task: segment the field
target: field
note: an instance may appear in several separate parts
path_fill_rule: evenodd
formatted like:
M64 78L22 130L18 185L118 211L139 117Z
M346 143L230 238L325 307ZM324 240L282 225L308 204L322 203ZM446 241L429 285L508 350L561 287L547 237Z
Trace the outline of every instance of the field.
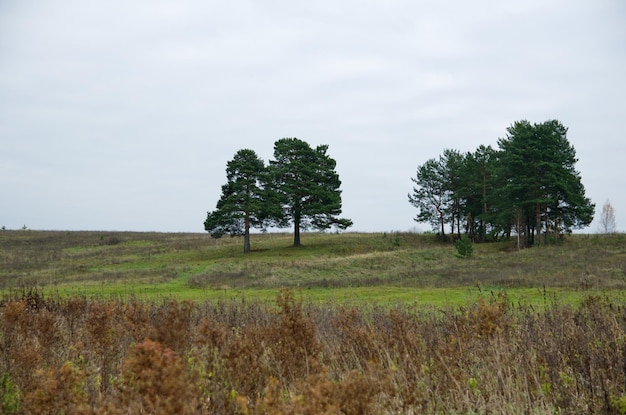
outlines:
M400 234L304 234L302 248L290 248L290 234L253 235L253 253L244 256L240 239L213 240L201 234L0 231L0 278L3 297L0 310L0 407L2 413L32 414L117 414L128 413L183 414L481 414L626 413L626 316L624 290L626 283L626 238L622 235L603 236L589 235L570 236L558 244L517 251L511 242L475 245L472 259L457 258L454 247L438 243L433 235Z
M438 243L435 236L406 233L372 234L303 234L303 247L291 248L291 234L252 235L252 254L243 255L241 238L225 238L215 241L205 234L2 231L0 235L0 291L29 287L44 288L46 292L67 295L133 296L143 299L170 297L195 300L237 298L273 299L279 288L292 288L313 301L330 299L356 302L383 301L387 302L408 301L440 305L454 305L476 300L482 291L505 290L512 300L544 302L546 293L569 302L589 291L615 292L626 288L625 236L580 235L567 238L562 244L518 251L511 242L475 245L473 258L467 259L456 258L454 245Z

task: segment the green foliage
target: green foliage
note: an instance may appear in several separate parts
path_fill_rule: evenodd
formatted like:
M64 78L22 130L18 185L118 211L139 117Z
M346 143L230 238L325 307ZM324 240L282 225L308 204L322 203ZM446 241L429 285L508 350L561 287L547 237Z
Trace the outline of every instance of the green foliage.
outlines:
M532 124L525 120L516 122L507 129L507 137L498 141L499 151L481 145L474 153L462 154L454 150L447 150L437 159L431 159L417 168L413 193L409 195L409 202L419 210L416 221L430 223L445 240L445 224L450 224L450 232L460 236L462 232L479 241L498 240L514 231L523 236L525 246L546 242L551 234L557 239L563 234L589 225L593 219L595 206L586 196L580 175L575 169L576 157L574 148L566 138L567 129L557 119L538 124Z
M300 246L300 228L325 230L332 227L343 230L352 225L352 220L337 217L341 212L341 192L339 188L341 183L335 170L336 162L327 155L328 145L322 145L312 149L307 142L294 138L285 138L275 142L274 157L267 168L253 150L240 150L227 165L227 184L222 186L222 194L215 211L209 212L203 226L215 239L227 234L234 236L244 235L244 253L250 253L250 227L257 227L264 231L269 224L280 227L285 227L292 223L294 227L294 246Z
M612 395L610 401L617 414L622 415L626 415L626 395L622 395L620 396L616 397Z
M481 393L479 388L478 387L478 381L476 378L472 377L470 377L467 382L469 387L473 394L478 395Z
M465 233L462 237L456 240L455 245L458 257L469 258L473 255L473 242Z
M281 209L273 216L274 224L280 227L286 227L291 223L294 227L294 246L300 246L300 230L310 228L324 230L334 226L338 229L346 229L352 225L352 220L338 217L341 213L341 194L339 177L335 170L336 161L327 155L328 145L321 145L311 149L309 144L296 138L283 138L274 143L274 160L270 161L270 175L272 182L272 186Z
M266 187L267 173L264 163L253 150L245 149L238 151L232 160L228 162L226 170L227 178L227 183L222 186L222 194L215 211L207 213L207 217L204 223L205 230L210 233L212 237L219 238L226 234L233 236L244 235L244 253L250 253L250 227L264 228L264 222L269 206L269 191Z
M409 202L418 209L418 216L414 219L418 222L429 222L436 231L438 225L442 240L445 240L445 230L446 212L449 208L451 201L451 192L447 186L446 179L446 167L441 157L439 160L435 159L430 159L417 168L417 173L416 178L410 178L416 185L413 189L413 194L408 194Z
M20 391L17 385L12 381L8 372L4 372L0 380L0 407L1 413L10 414L17 413L20 407L21 395Z
M530 124L527 120L516 122L507 129L508 137L499 140L501 164L500 173L506 181L506 186L503 190L499 209L506 213L515 207L520 208L526 221L525 225L527 230L526 244L531 245L540 241L537 237L544 231L558 234L589 225L593 219L595 205L586 197L579 173L575 170L576 156L575 150L566 138L567 130L558 120L551 120L538 124Z

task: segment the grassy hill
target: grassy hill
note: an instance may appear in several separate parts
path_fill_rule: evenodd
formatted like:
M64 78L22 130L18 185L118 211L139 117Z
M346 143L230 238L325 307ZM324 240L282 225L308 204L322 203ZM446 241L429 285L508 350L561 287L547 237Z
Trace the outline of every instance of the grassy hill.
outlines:
M626 288L626 236L575 235L566 237L562 243L518 251L512 242L475 244L472 259L457 258L454 245L439 243L433 235L407 233L329 234L317 233L303 234L303 247L293 248L291 234L252 235L252 253L243 255L241 238L212 239L206 234L143 233L125 232L68 232L28 231L0 231L0 289L7 290L34 287L61 294L161 296L175 296L182 299L196 299L246 296L252 298L274 298L279 288L286 287L298 290L311 299L413 301L432 303L461 302L473 299L482 292L505 290L513 299L532 300L551 295L575 300L581 292L595 291L616 292Z

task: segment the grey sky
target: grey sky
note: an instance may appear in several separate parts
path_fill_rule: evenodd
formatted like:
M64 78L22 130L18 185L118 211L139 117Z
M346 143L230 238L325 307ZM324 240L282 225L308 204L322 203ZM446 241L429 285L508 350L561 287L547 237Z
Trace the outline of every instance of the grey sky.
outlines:
M225 164L242 148L252 148L267 162L271 157L275 140L295 136L313 145L328 144L342 182L344 216L354 220L353 231L429 229L412 221L417 212L407 201L417 166L451 148L470 152L482 144L494 146L514 121L524 119L537 123L556 118L569 128L568 138L577 151L579 169L588 195L596 204L597 217L608 198L615 208L618 230L626 231L626 175L621 172L626 159L626 7L622 0L522 1L323 1L311 2L253 1L4 1L0 3L0 227L72 230L202 231L207 210L213 210L225 181ZM585 231L598 231L596 222Z

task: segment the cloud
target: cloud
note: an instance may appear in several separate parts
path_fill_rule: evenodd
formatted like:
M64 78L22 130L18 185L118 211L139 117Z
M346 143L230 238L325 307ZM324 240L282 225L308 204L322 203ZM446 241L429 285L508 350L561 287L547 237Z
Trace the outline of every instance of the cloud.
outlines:
M617 166L626 153L620 131L624 113L626 58L625 8L620 2L552 1L506 2L410 1L394 0L387 2L326 1L299 3L241 1L236 3L147 1L94 3L76 1L4 2L0 7L0 180L7 206L0 211L0 226L70 229L113 229L201 231L205 213L214 207L225 179L225 163L241 148L254 148L266 161L271 157L274 140L295 136L313 144L329 144L343 183L344 214L354 220L356 230L410 229L415 212L405 199L417 166L448 148L471 151L481 144L494 145L514 120L527 119L537 123L555 117L570 127L569 137L578 152L583 180L590 195L600 203L610 196L618 217L626 202L619 192L626 183L607 166Z

